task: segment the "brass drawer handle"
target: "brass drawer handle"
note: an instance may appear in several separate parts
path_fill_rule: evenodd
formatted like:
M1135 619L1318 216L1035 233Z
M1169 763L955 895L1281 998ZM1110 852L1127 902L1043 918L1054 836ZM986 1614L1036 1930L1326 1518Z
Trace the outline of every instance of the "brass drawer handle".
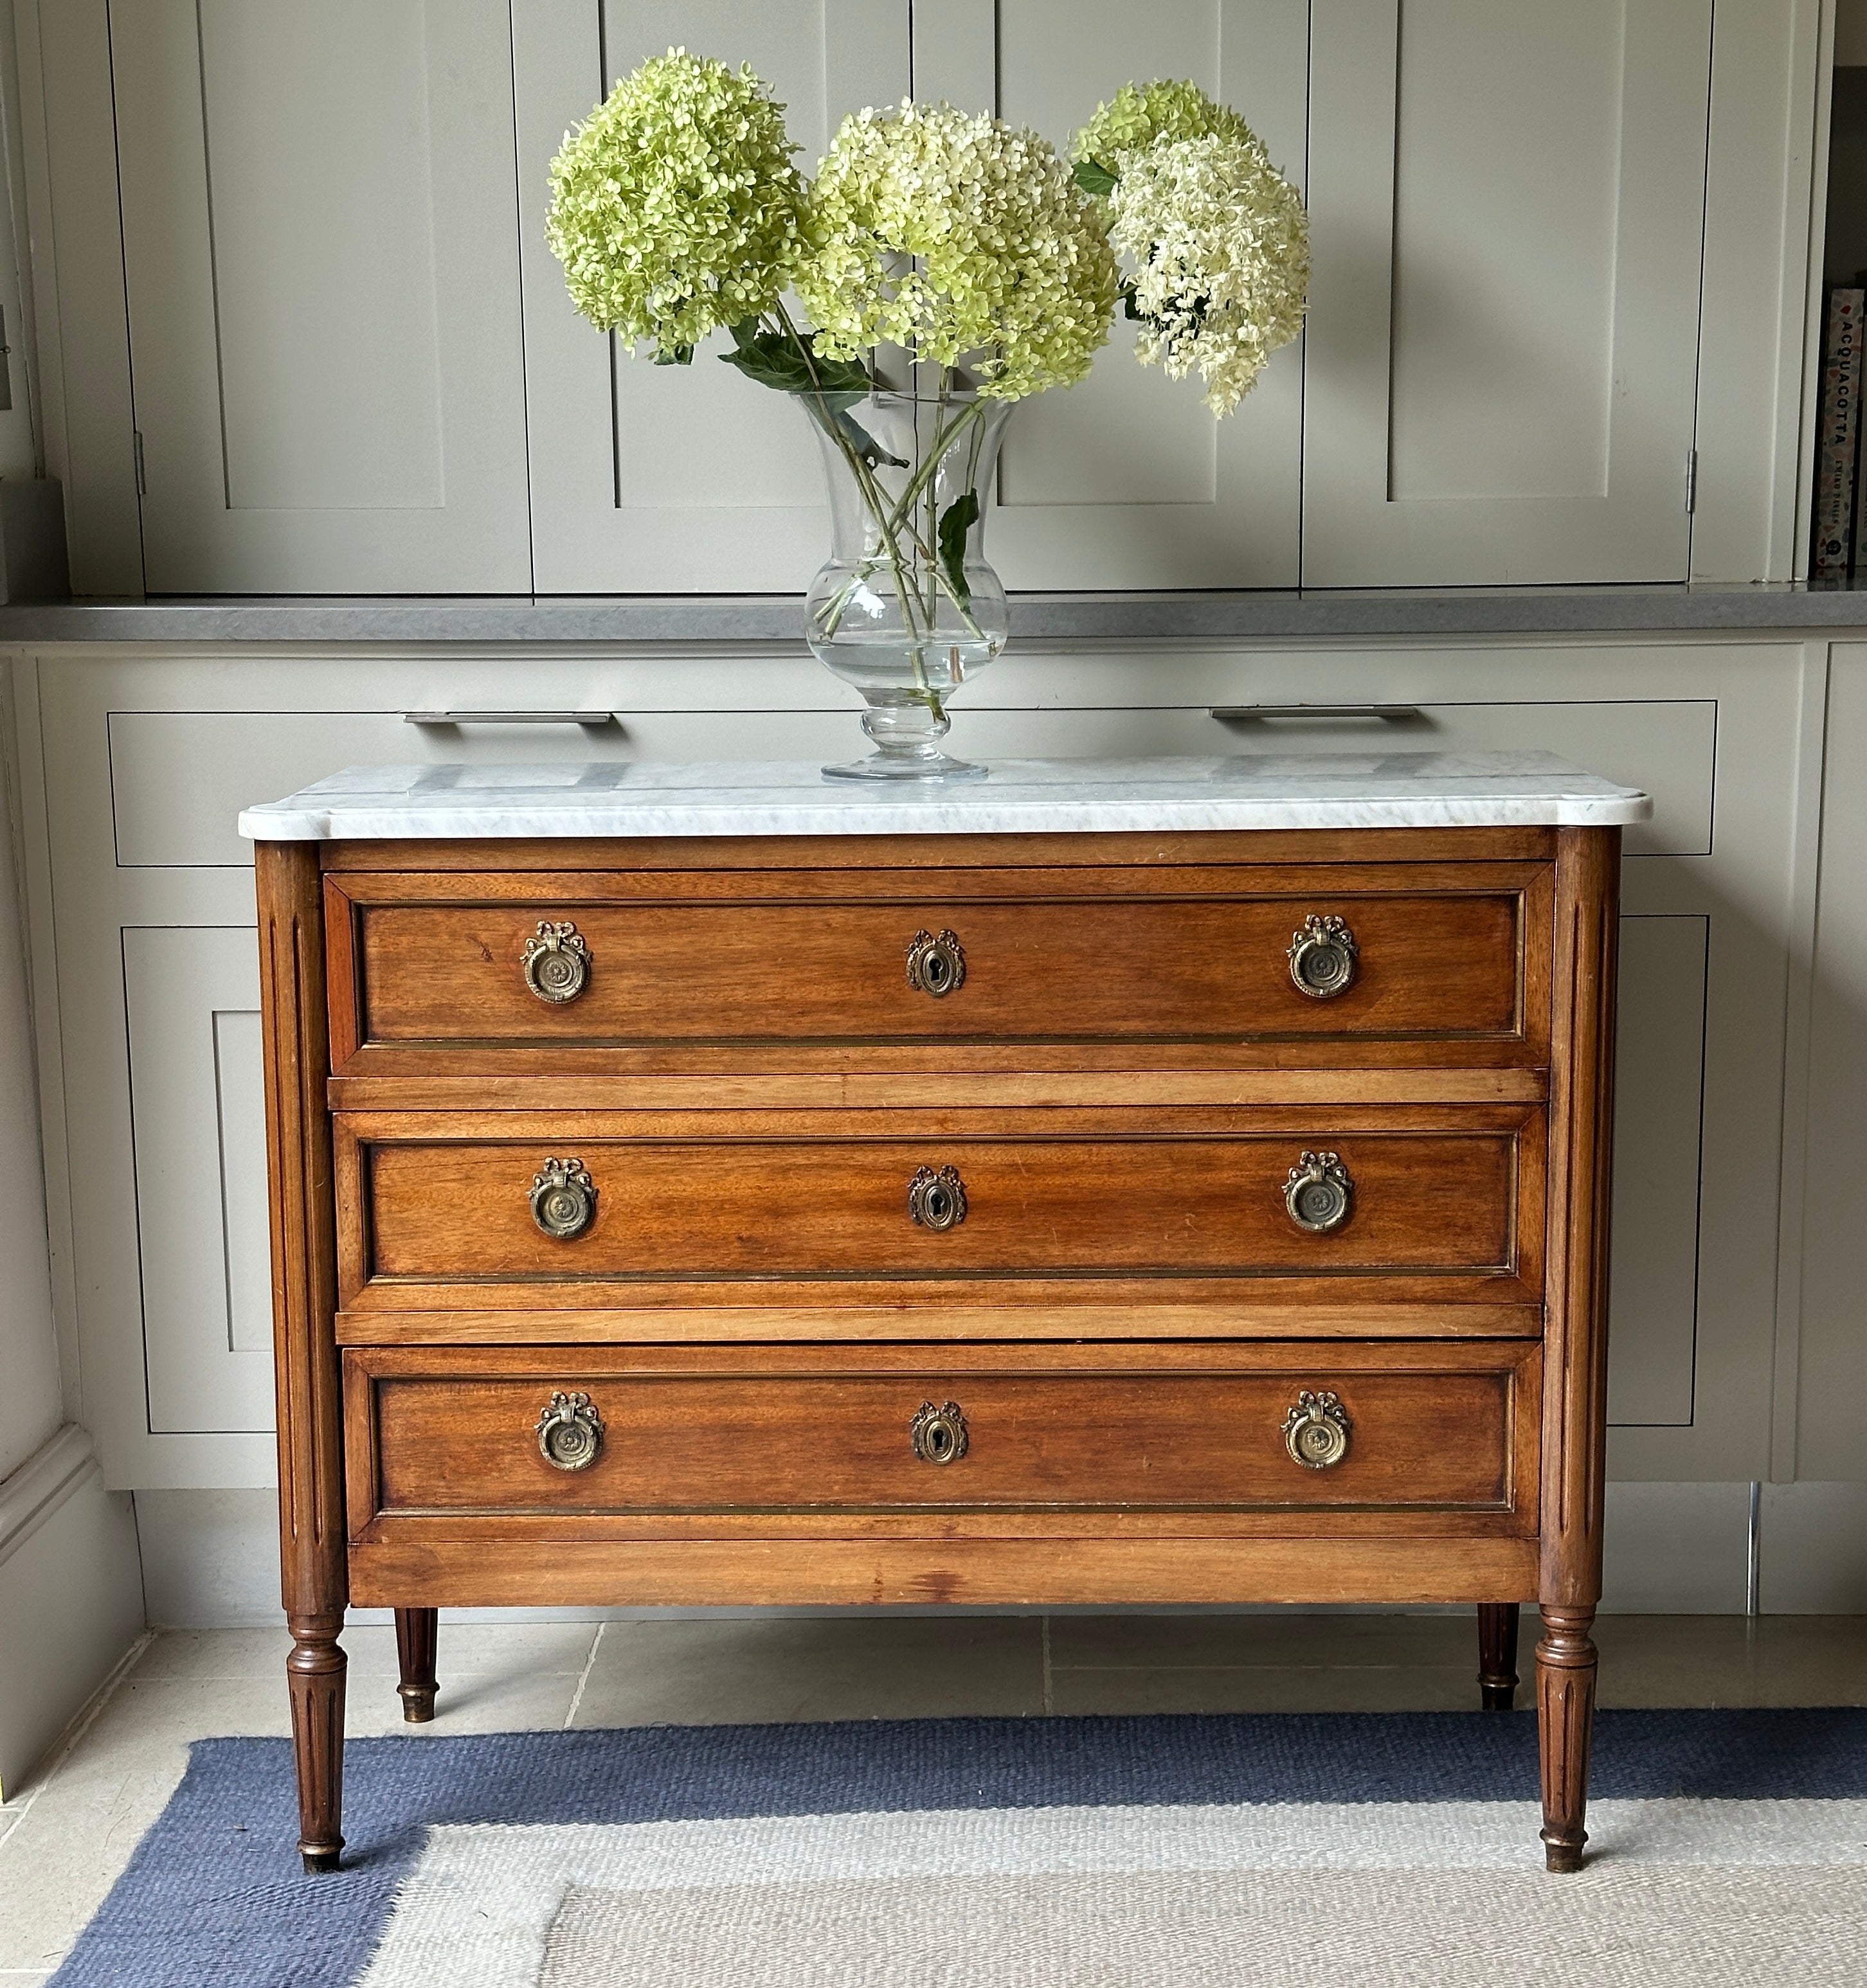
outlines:
M584 1233L594 1219L597 1190L580 1159L547 1158L531 1185L529 1198L533 1220L543 1233L555 1239L572 1239Z
M923 930L916 932L909 944L905 962L908 985L935 998L942 998L959 989L965 982L966 969L964 951L955 933L945 928L936 935Z
M958 1170L949 1165L936 1170L923 1165L913 1177L908 1188L908 1205L912 1220L917 1225L938 1232L955 1229L966 1219L968 1198Z
M1340 1229L1348 1219L1353 1207L1354 1182L1337 1153L1305 1151L1300 1155L1298 1165L1290 1168L1283 1192L1287 1212L1297 1226L1309 1234L1324 1235Z
M523 970L527 987L537 999L552 1005L566 1004L580 996L587 985L591 960L589 947L572 921L539 921L534 936L526 940L523 952Z
M912 1418L910 1432L913 1455L922 1461L936 1465L948 1465L964 1457L969 1448L969 1431L962 1411L958 1403L950 1401L938 1407L930 1401L924 1402Z
M1351 1421L1338 1395L1331 1391L1303 1391L1287 1414L1282 1428L1287 1449L1294 1462L1310 1469L1326 1469L1339 1465L1348 1455Z
M1343 994L1354 983L1358 965L1358 950L1352 931L1340 917L1311 914L1306 917L1302 928L1294 934L1288 952L1291 980L1301 993L1317 999L1331 999Z
M573 1472L585 1469L594 1464L602 1445L604 1432L602 1419L587 1392L554 1391L534 1430L540 1452L546 1462L559 1469Z

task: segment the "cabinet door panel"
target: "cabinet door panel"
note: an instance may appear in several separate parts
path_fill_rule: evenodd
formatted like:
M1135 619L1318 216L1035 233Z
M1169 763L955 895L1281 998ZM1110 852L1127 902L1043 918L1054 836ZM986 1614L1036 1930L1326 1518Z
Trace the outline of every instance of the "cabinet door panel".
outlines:
M1711 0L1316 0L1309 167L1314 253L1307 386L1303 579L1311 586L1683 580L1689 565L1686 459L1692 446Z
M139 928L123 931L123 968L130 1039L136 1201L149 1428L153 1434L269 1429L272 1422L272 1329L256 946L250 930Z
M543 232L550 201L549 164L568 126L584 117L616 78L674 45L732 63L749 61L784 103L802 171L810 171L847 112L898 100L908 91L907 6L887 0L767 0L757 8L709 0L530 0L514 12L533 504L540 591L801 591L828 552L828 522L815 445L793 407L719 363L723 333L703 343L689 367L658 367L599 333L574 312Z
M1302 366L1299 347L1277 355L1243 406L1220 423L1203 407L1196 378L1173 383L1133 360L1134 327L1119 315L1110 342L1084 383L1022 404L1007 430L989 539L991 559L1012 587L1063 589L1296 585L1298 553ZM1301 0L1159 0L1142 9L1124 0L1087 0L1072 9L1067 36L1050 0L999 0L996 36L998 111L1009 123L1033 127L1060 147L1123 81L1185 76L1243 112L1265 140L1276 164L1299 187L1304 181L1308 24Z
M524 591L530 585L513 174L509 29L499 0L327 0L313 8L283 0L151 0L112 12L132 371L147 489L141 517L151 591Z

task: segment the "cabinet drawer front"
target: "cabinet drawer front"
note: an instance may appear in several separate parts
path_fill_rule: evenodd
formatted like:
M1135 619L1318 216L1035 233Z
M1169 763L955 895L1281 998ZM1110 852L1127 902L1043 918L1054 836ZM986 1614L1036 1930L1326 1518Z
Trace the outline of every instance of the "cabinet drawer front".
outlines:
M723 1514L1101 1509L1510 1510L1529 1483L1518 1450L1533 1447L1537 1347L1480 1343L1405 1349L1289 1345L1240 1350L1148 1348L1147 1360L1105 1364L1097 1350L1048 1348L1048 1360L1004 1357L1004 1348L897 1347L884 1363L802 1349L729 1366L678 1350L658 1357L645 1350L350 1349L344 1356L351 1441L352 1530L378 1518L448 1513ZM1320 1418L1334 1434L1317 1449L1337 1459L1317 1466L1298 1460L1289 1433ZM540 1436L569 1417L581 1427L571 1468L550 1461Z
M711 1045L895 1045L1013 1042L1372 1043L1418 1040L1533 1046L1541 1033L1525 992L1526 888L1540 874L1524 865L1483 883L1446 865L1443 888L1371 891L1365 871L1318 872L1276 891L1216 893L1208 871L1201 896L1175 896L1161 880L1108 879L1104 895L1039 896L1029 876L972 881L967 896L904 895L905 881L824 878L783 902L784 878L764 880L768 901L605 902L587 894L591 879L515 878L479 902L352 902L347 891L422 888L418 880L347 877L331 886L333 928L344 928L333 1000L340 1068L359 1047L403 1053L465 1043L561 1051L696 1050ZM1312 921L1339 921L1351 950L1340 992L1306 992L1293 976L1291 950ZM527 947L568 926L579 985L567 999L548 999L527 982ZM951 934L931 968L910 968L917 940L939 942ZM437 894L492 883L468 877L430 880Z
M1530 1223L1540 1208L1540 1111L1365 1111L1334 1125L1315 1114L1149 1112L1117 1134L1100 1114L1072 1136L1041 1123L1071 1114L998 1114L1006 1130L877 1112L837 1137L781 1117L762 1136L725 1137L687 1118L654 1136L617 1124L617 1114L553 1121L530 1114L462 1121L452 1138L440 1114L338 1121L340 1188L364 1218L346 1227L345 1297L492 1282L591 1288L582 1302L602 1302L600 1286L813 1280L900 1283L960 1279L1511 1277L1537 1272ZM1291 1212L1292 1176L1331 1180L1305 1209L1324 1221L1306 1229Z

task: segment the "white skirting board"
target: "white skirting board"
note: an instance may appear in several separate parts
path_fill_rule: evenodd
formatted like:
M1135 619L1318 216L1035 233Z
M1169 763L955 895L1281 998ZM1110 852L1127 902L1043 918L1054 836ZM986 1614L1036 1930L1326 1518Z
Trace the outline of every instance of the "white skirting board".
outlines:
M1750 1561L1750 1487L1744 1483L1618 1483L1608 1486L1605 1611L1617 1613L1744 1614L1747 1606ZM268 1490L151 1490L137 1493L149 1622L156 1628L270 1627L280 1622L276 1504ZM1806 1484L1764 1487L1759 1542L1761 1608L1771 1614L1867 1613L1867 1484ZM568 1610L524 1613L577 1617L717 1611ZM450 1614L501 1620L512 1611L450 1611Z
M130 1496L107 1491L87 1432L68 1424L0 1486L0 1797L12 1794L144 1630L144 1602L134 1513Z

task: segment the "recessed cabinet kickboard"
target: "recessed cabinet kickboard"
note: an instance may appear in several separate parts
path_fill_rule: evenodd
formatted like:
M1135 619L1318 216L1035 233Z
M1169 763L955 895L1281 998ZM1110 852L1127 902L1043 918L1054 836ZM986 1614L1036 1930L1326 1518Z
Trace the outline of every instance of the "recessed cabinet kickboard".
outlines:
M1619 827L1607 823L1118 833L267 840L258 846L281 1396L282 1509L305 1855L325 1866L338 1854L343 1608L388 1605L421 1647L439 1606L1337 1603L1542 1604L1545 1837L1553 1868L1580 1858L1600 1561L1608 1128Z

